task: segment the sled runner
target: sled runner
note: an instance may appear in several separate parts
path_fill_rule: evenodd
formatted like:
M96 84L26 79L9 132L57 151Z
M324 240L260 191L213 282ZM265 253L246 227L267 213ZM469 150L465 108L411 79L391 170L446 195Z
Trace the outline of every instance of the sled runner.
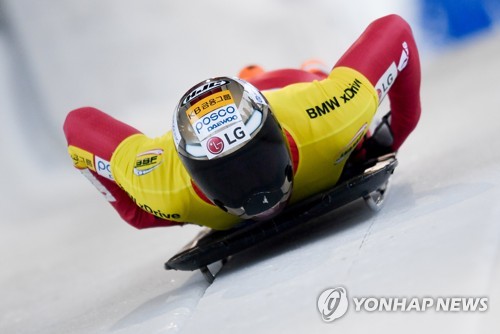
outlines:
M207 281L212 283L218 270L213 269L216 264L220 268L230 256L249 248L291 229L306 223L312 219L318 217L360 198L364 199L370 209L376 211L380 210L384 202L389 186L389 180L397 165L397 160L395 154L389 154L369 161L362 166L358 166L354 169L348 169L336 186L329 190L289 206L278 216L270 220L257 222L253 221L245 221L236 227L229 230L221 231L212 230L207 228L202 230L198 236L178 253L165 263L165 269L170 270L180 270L191 271L200 269Z

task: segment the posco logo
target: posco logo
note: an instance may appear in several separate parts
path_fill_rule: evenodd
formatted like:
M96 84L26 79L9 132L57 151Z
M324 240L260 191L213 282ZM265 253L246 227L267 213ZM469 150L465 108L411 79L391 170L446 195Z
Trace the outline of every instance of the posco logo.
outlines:
M206 138L211 132L220 127L241 120L241 117L234 104L218 109L203 117L193 125L197 135L200 140Z

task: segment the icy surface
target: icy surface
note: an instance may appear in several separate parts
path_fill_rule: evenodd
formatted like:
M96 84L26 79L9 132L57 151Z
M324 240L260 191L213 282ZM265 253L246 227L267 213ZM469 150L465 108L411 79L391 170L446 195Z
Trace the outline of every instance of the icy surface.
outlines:
M500 328L500 152L495 146L500 118L500 100L497 83L500 72L500 34L494 31L454 46L437 55L424 57L422 97L423 113L420 125L399 154L400 163L394 176L392 191L384 210L374 215L359 201L317 220L296 233L233 257L210 287L198 272L166 272L161 265L197 233L197 226L137 231L125 224L81 174L71 168L60 130L65 115L71 108L92 104L156 136L169 127L170 111L186 88L207 76L236 73L241 66L254 61L268 68L296 65L313 56L334 62L371 19L393 11L408 15L409 8L397 5L397 1L363 3L366 15L357 16L355 5L330 5L331 1L251 1L247 6L231 1L186 1L182 3L149 0L126 5L121 1L44 1L13 0L1 2L0 69L0 145L4 159L0 167L1 182L0 259L0 333L237 333L358 333L362 332L409 333L497 333ZM323 289L344 285L350 296L489 296L489 311L485 313L402 312L392 313L349 312L344 317L329 324L322 322L315 303Z

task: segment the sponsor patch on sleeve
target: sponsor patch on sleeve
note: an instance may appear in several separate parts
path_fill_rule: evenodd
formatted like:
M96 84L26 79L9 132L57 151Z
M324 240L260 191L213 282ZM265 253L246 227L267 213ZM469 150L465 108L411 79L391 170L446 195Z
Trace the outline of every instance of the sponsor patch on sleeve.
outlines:
M398 70L401 71L407 66L409 59L409 50L407 42L403 42L402 46L403 48L400 58L398 66Z
M96 171L95 166L94 159L94 155L91 153L75 146L70 145L68 148L68 152L71 157L73 160L74 166L79 169L85 169L87 168L93 170L91 171Z
M137 155L134 165L134 175L141 176L147 174L151 172L155 169L160 166L163 161L163 149L153 149L141 153Z
M393 62L387 69L384 74L380 78L375 86L375 88L377 92L379 100L379 104L384 99L395 80L398 74L398 69L395 63Z
M110 162L101 158L102 157L96 156L95 157L95 162L96 172L100 175L110 180L114 181L114 179L112 175L111 170Z

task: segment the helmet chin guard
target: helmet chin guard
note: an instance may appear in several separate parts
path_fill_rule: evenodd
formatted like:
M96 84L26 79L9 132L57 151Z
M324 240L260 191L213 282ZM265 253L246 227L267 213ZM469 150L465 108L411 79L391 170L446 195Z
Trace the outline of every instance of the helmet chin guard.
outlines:
M279 213L290 197L292 188L293 174L291 156L283 130L272 113L266 99L254 86L240 79L223 77L206 80L194 86L181 98L174 114L172 129L176 149L181 160L195 183L211 201L225 211L243 218L267 219Z

